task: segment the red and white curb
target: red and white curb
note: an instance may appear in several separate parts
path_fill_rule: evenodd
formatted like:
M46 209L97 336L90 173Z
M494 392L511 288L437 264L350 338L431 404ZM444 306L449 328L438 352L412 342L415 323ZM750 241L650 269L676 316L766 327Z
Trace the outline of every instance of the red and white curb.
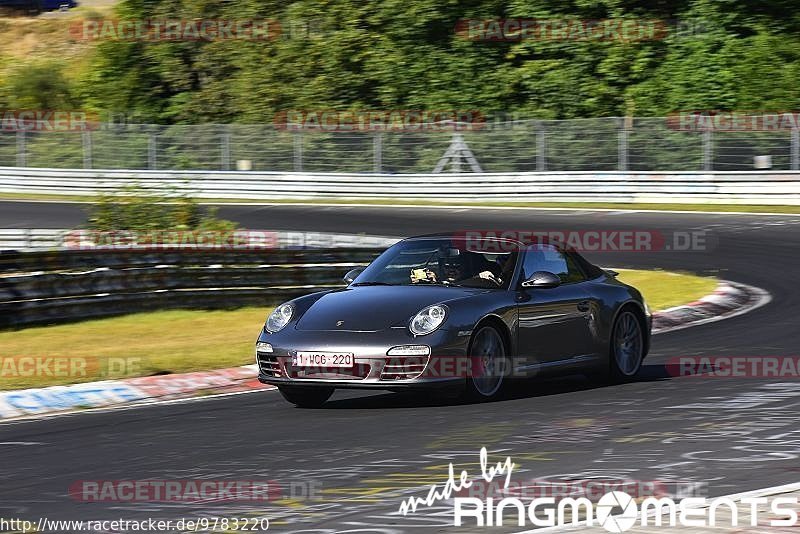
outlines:
M37 417L69 411L146 404L215 395L224 395L276 388L259 383L257 379L258 367L254 364L239 367L209 371L141 377L127 379L92 382L68 385L0 392L0 420Z
M770 294L762 289L744 284L722 280L718 285L714 292L694 302L653 313L653 334L664 333L713 322L744 314L767 304L771 299Z
M35 418L92 409L131 407L139 405L191 400L214 396L228 395L277 388L259 383L257 379L258 367L254 364L239 367L200 372L152 376L0 392L0 420ZM727 281L721 281L714 293L692 303L653 313L653 333L658 334L716 321L742 314L769 303L770 295L762 289Z

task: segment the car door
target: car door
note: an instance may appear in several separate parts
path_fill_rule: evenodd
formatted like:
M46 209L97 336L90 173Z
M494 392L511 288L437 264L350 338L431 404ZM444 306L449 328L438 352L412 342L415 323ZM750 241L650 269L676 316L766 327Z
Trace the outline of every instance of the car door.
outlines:
M587 357L593 352L592 337L590 329L590 301L585 276L577 263L571 257L552 244L536 244L525 248L517 283L516 299L518 310L518 356L524 367L552 366ZM560 278L561 284L551 288L523 288L519 285L537 271L551 272Z

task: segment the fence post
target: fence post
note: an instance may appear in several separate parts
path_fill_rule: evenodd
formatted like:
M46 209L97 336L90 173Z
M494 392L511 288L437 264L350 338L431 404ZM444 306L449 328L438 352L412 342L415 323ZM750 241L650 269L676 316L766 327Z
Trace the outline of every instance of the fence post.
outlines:
M157 167L157 138L155 133L150 133L148 140L148 168L154 171Z
M628 135L629 131L627 121L628 123L628 118L620 118L618 121L618 171L628 171Z
M296 132L294 135L294 172L303 172L303 149L302 142L303 144L302 132Z
M26 134L25 130L18 130L16 134L16 162L18 167L27 167L26 138Z
M703 171L713 171L713 140L712 133L711 129L706 129L703 134Z
M231 166L231 135L229 132L221 133L221 170L226 171L230 170Z
M82 133L83 157L83 169L91 169L93 166L93 151L91 131L89 130L84 130Z
M791 154L790 161L791 159L790 166L791 170L800 170L800 130L798 127L794 127L791 132L791 146L790 150Z
M452 169L454 173L461 173L461 159L462 155L461 150L454 151L454 156L451 160ZM454 133L451 143L451 146L456 146L460 147L462 144L462 138L460 134Z
M546 171L547 167L546 158L546 132L544 124L540 121L536 121L537 153L537 171Z
M373 169L375 173L382 173L382 136L381 132L377 132L374 134L373 145L373 164L374 162Z

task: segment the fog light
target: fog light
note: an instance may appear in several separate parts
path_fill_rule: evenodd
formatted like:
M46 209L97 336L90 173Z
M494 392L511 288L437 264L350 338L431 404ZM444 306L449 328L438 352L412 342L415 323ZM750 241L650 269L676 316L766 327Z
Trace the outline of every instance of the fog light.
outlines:
M273 352L273 348L271 344L263 342L258 342L256 345L256 352L259 353L259 352L264 353L271 353Z
M423 345L407 345L405 346L397 346L392 348L387 351L387 356L425 356L430 354L430 347Z

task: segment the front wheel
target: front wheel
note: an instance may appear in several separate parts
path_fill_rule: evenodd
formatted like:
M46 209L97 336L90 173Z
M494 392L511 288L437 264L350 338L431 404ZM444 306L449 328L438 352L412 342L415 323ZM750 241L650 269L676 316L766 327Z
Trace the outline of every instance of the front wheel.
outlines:
M279 386L279 390L283 397L289 402L301 408L316 408L320 407L330 398L334 391L334 388L326 387L316 387L302 386L298 387L288 386Z
M469 399L478 400L487 400L497 397L502 389L506 363L506 349L502 336L495 327L486 325L480 328L475 334L470 344L469 356L471 372L467 378L466 394Z
M610 355L611 361L611 371L613 378L619 381L631 380L641 368L644 354L644 338L641 323L637 316L631 311L625 310L620 314L615 323L612 335Z

